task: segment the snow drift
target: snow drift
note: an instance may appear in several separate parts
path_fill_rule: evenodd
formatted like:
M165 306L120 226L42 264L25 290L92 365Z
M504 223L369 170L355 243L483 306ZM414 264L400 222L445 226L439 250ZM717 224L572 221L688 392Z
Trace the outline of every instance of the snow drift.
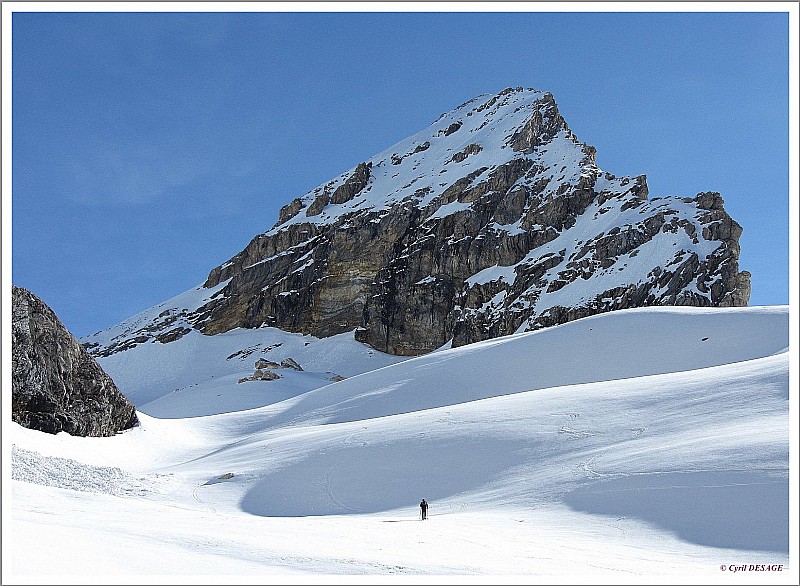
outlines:
M720 576L720 566L739 562L782 565L778 579L791 578L789 551L789 307L738 308L647 308L607 313L550 328L435 352L357 374L353 363L351 377L332 384L321 371L295 372L325 386L300 392L289 378L237 384L235 369L218 378L199 368L185 393L143 393L152 405L170 412L168 419L140 412L141 425L109 439L48 436L13 425L9 432L14 445L12 526L15 536L11 558L15 573L64 575L153 574L476 574L634 577L640 582L656 575ZM132 349L128 369L149 369L148 377L169 376L168 364L150 363L144 350ZM331 355L343 356L359 346L348 335L327 339ZM178 417L183 400L186 413L198 413L213 395L213 415ZM432 505L425 526L415 522L422 496ZM58 559L59 565L44 569L37 563L45 554ZM260 405L252 407L257 395L239 393L246 386L261 389ZM115 364L110 358L104 366L113 377ZM186 337L166 346L179 349Z

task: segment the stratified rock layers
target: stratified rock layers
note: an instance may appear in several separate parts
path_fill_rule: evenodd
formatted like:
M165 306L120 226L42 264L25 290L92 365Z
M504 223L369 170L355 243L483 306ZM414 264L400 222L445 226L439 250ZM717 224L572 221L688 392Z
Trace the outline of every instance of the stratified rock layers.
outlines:
M434 124L283 207L275 227L255 237L241 253L211 271L204 286L221 288L200 309L165 311L163 320L149 323L113 344L92 351L104 356L158 336L161 342L184 334L189 326L211 335L242 327L272 326L322 337L356 329L356 338L386 353L417 356L450 342L456 346L511 333L550 326L605 311L652 305L745 306L750 296L749 273L738 268L740 226L725 212L720 194L707 191L692 197L649 198L645 176L617 177L596 167L594 148L579 142L562 118L551 93L511 87L496 95L480 96L441 116ZM183 329L167 329L180 316Z

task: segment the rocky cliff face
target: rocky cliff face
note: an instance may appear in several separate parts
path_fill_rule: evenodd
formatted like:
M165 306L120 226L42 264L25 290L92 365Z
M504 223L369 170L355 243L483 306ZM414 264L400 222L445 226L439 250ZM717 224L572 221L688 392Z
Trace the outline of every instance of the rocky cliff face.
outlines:
M649 198L645 176L617 177L595 166L595 148L581 143L569 129L550 93L513 87L494 95L480 96L443 115L429 127L289 203L280 211L278 224L254 238L242 252L213 270L195 296L203 302L167 308L156 318L125 321L115 338L100 336L87 342L99 357L148 341L168 342L195 328L210 336L238 327L272 326L322 337L356 329L356 338L390 354L414 355L428 352L450 341L456 346L511 333L545 327L605 311L649 305L745 306L750 295L749 273L738 269L740 226L725 212L720 194L707 191L692 197Z
M49 307L29 291L14 286L12 296L12 420L28 428L55 434L62 431L79 436L111 436L138 423L135 408L119 390L111 379L68 331Z

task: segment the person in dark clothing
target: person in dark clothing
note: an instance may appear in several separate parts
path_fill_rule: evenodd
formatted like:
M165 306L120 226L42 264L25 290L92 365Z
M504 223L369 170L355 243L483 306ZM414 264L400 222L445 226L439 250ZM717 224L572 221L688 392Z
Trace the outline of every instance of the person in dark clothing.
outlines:
M422 520L428 519L427 518L427 516L428 504L425 499L422 499L422 500L419 506L420 506L421 510L421 516Z

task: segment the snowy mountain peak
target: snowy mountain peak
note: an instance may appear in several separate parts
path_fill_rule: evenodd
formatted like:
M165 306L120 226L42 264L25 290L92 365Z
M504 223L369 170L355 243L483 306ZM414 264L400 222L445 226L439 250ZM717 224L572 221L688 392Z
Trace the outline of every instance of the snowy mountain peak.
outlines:
M344 215L354 212L387 210L400 202L411 201L417 206L426 207L436 200L436 195L456 186L463 177L471 177L470 182L477 183L499 166L512 160L529 158L538 161L544 170L559 163L567 166L574 174L595 173L593 148L580 143L567 126L551 94L531 89L509 88L496 95L487 94L466 102L454 110L443 114L429 127L405 139L282 207L279 222L265 235L272 235L292 224L311 223L318 225L334 223Z
M168 343L196 330L211 336L238 328L272 327L322 338L355 330L357 340L390 354L418 355L448 344L456 346L507 334L546 327L613 310L653 305L744 306L749 300L749 273L738 269L740 227L725 211L720 194L702 191L695 196L650 198L645 176L618 177L596 167L594 147L581 143L569 128L550 92L510 87L497 94L479 96L440 116L434 123L290 202L281 209L276 225L253 238L244 250L212 271L203 286L88 341L96 355L107 355L147 342Z

